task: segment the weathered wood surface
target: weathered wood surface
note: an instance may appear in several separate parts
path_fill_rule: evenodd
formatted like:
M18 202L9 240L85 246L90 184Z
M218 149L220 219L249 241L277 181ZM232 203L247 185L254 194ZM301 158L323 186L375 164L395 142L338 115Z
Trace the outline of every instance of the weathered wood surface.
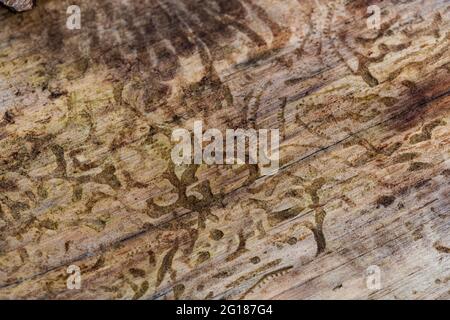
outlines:
M16 12L20 12L30 10L32 9L34 5L34 1L32 0L0 0L0 4L2 4L6 6L12 10Z
M82 29L69 31L66 27L68 1L38 1L37 8L19 15L0 7L0 151L0 298L216 299L221 298L265 299L350 298L448 299L450 295L450 187L450 118L449 76L450 4L445 0L377 2L382 9L382 27L378 32L366 28L368 1L246 0L212 0L92 1L80 0ZM170 162L170 131L178 127L192 128L193 120L203 120L205 126L219 128L281 128L281 170L276 176L260 177L253 166L193 166L175 169ZM365 271L372 264L382 268L382 289L373 291L366 288ZM66 289L67 266L76 265L82 269L82 289Z

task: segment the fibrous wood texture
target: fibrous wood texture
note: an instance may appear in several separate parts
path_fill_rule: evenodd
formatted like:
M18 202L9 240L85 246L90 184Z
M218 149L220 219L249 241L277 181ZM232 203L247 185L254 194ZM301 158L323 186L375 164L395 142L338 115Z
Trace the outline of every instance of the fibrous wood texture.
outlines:
M15 11L19 12L26 11L32 9L34 2L33 0L0 0L0 4L3 4L8 7Z
M450 5L446 0L408 1L208 0L94 1L80 0L81 30L66 29L68 1L39 1L33 10L19 15L0 7L0 233L0 298L214 299L351 298L449 299L450 203L450 118L449 76ZM170 162L171 131L181 126L190 129L196 119L209 128L281 128L281 168L277 175L262 177L253 165L217 166L195 165L178 168ZM381 269L381 290L366 288L365 270L373 264ZM66 285L68 265L81 267L82 289L69 290ZM382 10L380 30L367 29L367 6L377 4Z

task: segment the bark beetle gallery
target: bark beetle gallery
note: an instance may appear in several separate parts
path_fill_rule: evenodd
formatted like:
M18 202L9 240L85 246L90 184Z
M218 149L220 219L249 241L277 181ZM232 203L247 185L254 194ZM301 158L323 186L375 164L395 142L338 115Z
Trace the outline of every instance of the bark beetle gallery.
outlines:
M81 28L68 28L70 1L25 1L1 0L0 15L0 276L0 299L257 299L355 298L362 299L450 299L449 165L450 3L445 0L380 1L312 0L210 0L78 1ZM171 158L173 131L179 128L189 129L199 120L205 129L279 130L279 170L273 175L262 175L259 165L246 161L236 165L195 163L176 165ZM380 27L371 28L369 6L380 9Z

